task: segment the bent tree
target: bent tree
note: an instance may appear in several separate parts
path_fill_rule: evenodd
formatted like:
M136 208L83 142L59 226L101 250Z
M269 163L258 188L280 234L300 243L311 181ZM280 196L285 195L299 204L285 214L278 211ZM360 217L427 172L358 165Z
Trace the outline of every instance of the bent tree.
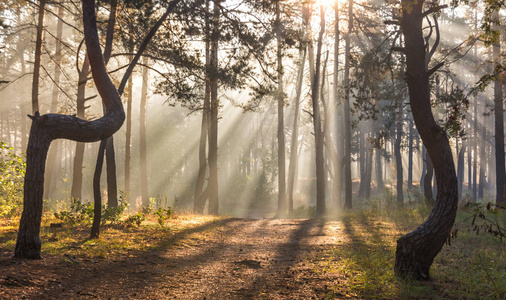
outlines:
M56 139L68 139L80 142L93 142L102 140L112 135L122 126L125 115L119 94L108 75L106 70L97 32L94 0L82 0L83 12L84 35L93 77L97 89L106 108L106 112L103 117L93 121L88 121L73 116L54 114L41 115L37 112L31 117L32 123L27 150L26 172L24 186L24 197L23 210L15 250L15 257L35 259L41 258L40 254L41 244L39 235L41 222L44 179L44 172L48 149L52 141Z
M438 11L443 7L433 6L424 11L424 0L401 0L402 12L401 28L406 42L402 50L406 57L406 78L409 90L410 102L414 121L432 162L434 167L438 187L435 205L427 220L413 231L402 237L397 242L395 269L396 274L400 276L411 276L418 279L429 279L429 269L435 257L439 253L447 239L455 220L458 200L458 189L456 173L451 150L446 132L437 124L431 111L429 78L443 64L439 63L430 70L428 66L439 42L439 33L436 16L432 16L434 29L437 35L434 44L429 48L427 43L430 39L423 36L423 19Z

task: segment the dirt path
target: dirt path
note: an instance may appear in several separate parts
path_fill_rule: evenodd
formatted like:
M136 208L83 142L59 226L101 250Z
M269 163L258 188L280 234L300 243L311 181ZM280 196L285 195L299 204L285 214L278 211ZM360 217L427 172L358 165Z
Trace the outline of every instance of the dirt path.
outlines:
M324 273L316 270L313 260L318 254L336 245L336 229L327 227L321 220L259 220L227 219L211 228L196 228L191 231L173 235L165 241L168 246L156 251L134 253L114 260L88 260L70 257L48 257L39 261L17 260L7 257L8 253L0 253L0 298L53 299L97 298L104 299L287 299L321 299L330 287L338 283L339 274ZM195 235L204 230L209 233L203 238Z

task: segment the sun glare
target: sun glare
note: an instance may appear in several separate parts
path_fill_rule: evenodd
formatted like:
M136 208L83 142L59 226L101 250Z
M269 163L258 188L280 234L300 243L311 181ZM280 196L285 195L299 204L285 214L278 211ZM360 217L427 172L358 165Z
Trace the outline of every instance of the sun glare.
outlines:
M340 1L342 2L344 0L316 0L315 4L317 5L315 6L320 6L322 5L328 8L334 7L336 1Z

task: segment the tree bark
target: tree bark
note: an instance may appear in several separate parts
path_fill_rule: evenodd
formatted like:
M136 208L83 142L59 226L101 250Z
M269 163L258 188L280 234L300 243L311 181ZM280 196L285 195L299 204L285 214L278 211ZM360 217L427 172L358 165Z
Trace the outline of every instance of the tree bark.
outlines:
M465 157L464 157L466 150L466 143L462 143L462 146L458 154L457 172L458 188L458 199L461 200L462 198L463 187L464 175L464 161Z
M495 147L496 169L496 204L503 204L506 200L504 195L505 189L505 177L506 179L505 162L504 137L504 114L502 84L501 76L495 76L494 85L494 97L495 137ZM497 66L501 64L501 47L500 43L501 35L500 33L497 38L497 42L493 44L493 49L494 65ZM493 19L499 21L499 12L497 10L493 12ZM499 25L494 25L494 30L500 30Z
M446 133L438 126L431 111L429 82L429 78L434 70L428 70L428 64L431 54L426 52L425 48L422 26L424 16L422 10L424 1L406 0L401 0L402 14L401 28L405 39L406 71L406 77L409 91L411 108L416 126L429 155L434 165L438 188L437 201L427 220L413 231L402 237L397 242L395 272L398 276L410 276L421 279L430 279L429 271L431 264L446 242L455 220L458 201L458 189L452 153Z
M64 8L61 4L58 9L58 18L56 37L56 42L54 58L55 67L54 74L54 81L52 95L52 99L50 108L50 112L56 113L57 109L60 92L59 88L61 76L61 60L62 56L61 54L62 46L61 42L63 29L63 24L62 20L64 15ZM47 199L51 196L50 192L54 190L56 186L55 173L59 173L56 166L58 163L56 162L59 146L59 141L55 141L49 150L47 162L45 179L44 194L43 198Z
M148 92L149 83L148 80L149 73L149 69L143 66L142 79L141 99L140 110L140 150L140 177L141 193L142 203L145 205L149 205L148 175L147 168L147 155L146 132L146 107Z
M208 157L210 174L209 175L209 214L218 214L219 208L218 181L218 116L219 110L218 87L218 80L217 76L218 72L218 56L220 12L220 0L216 0L214 3L212 24L211 55L211 65L212 73L210 79L210 88L211 92L210 107L210 118L209 147Z
M210 109L210 87L209 74L206 73L204 99L202 114L201 132L199 144L199 169L194 192L194 210L196 213L203 214L204 209L207 198L203 195L207 166L206 148L209 130L210 115L209 117ZM210 35L209 6L209 0L205 0L205 7L206 14L205 21L205 56L206 72L209 70L210 64Z
M280 9L279 4L280 0L276 0L276 22L275 27L277 46L277 106L278 110L277 119L277 129L278 151L278 209L277 216L281 218L286 217L286 179L285 144L284 121L284 101L283 78L282 47L282 31L280 15Z
M427 151L425 160L426 164L426 171L424 179L424 184L423 188L424 192L424 198L427 204L431 206L434 205L433 188L432 184L433 178L434 169L433 166L432 161L428 153Z
M396 138L394 148L396 164L396 180L397 200L398 206L402 207L404 203L403 190L403 173L402 158L401 149L403 117L403 100L395 94L396 92L393 74L392 72L392 82L394 87L393 90L394 97L397 96L398 98L397 117Z
M408 193L413 187L413 153L414 149L413 146L414 138L414 134L413 123L411 119L408 121L409 127L409 131L408 152L408 178L407 185Z
M334 162L333 195L333 209L337 211L342 203L341 195L342 193L342 162L343 148L341 136L342 126L340 114L341 109L337 109L340 105L338 92L339 70L339 41L340 37L339 24L339 0L334 1L334 11L335 15L334 30L335 35L334 44L334 63L333 86L334 107L335 111L334 115L335 129L335 141L337 158Z
M39 85L42 50L42 42L43 38L44 24L45 8L46 0L40 0L39 5L38 23L37 28L35 50L35 56L33 73L32 88L32 114L35 114L35 112L39 111Z
M299 70L297 80L295 104L294 115L294 121L292 129L290 160L289 166L288 179L288 210L291 215L293 212L293 198L298 156L298 150L299 126L299 118L300 102L302 91L302 87L304 74L304 70L306 55L306 48L304 44L299 50Z
M353 0L348 0L348 30L345 36L345 53L344 86L345 90L344 99L344 129L345 127L344 138L345 143L344 150L344 166L345 188L345 209L352 209L352 190L351 167L351 130L350 107L350 85L349 81L350 75L350 52L351 46L350 42L353 25Z
M131 197L130 192L131 194L131 183L130 185L131 177L131 170L130 166L131 160L131 124L132 112L133 90L133 76L130 76L128 81L127 90L128 95L127 96L126 124L125 149L125 167L124 171L125 181L125 192L128 199L135 199L135 197Z
M315 150L316 172L316 190L317 194L316 205L316 216L323 216L325 212L325 179L324 158L323 151L324 149L323 134L321 126L321 119L319 95L319 84L321 61L321 56L323 37L325 30L325 22L324 7L320 6L320 31L318 36L317 47L316 60L314 68L314 73L311 73L311 97L313 109L313 123L315 139Z
M76 147L73 165L73 175L71 191L71 198L77 200L81 200L82 196L82 179L83 177L82 173L85 147L83 143L76 143ZM78 82L77 101L76 105L77 109L77 117L84 119L85 117L85 98L86 86L87 78L89 73L90 65L88 57L88 53L86 51L84 63L82 67L80 71L79 70Z
M106 71L100 47L96 25L95 8L94 0L83 0L83 15L85 39L94 81L104 104L107 108L107 113L102 117L93 121L88 121L72 116L53 114L40 115L37 111L32 118L32 124L27 152L27 162L24 189L24 203L15 250L15 257L35 259L40 258L40 250L41 244L39 235L42 211L42 201L44 181L44 172L48 149L52 139L69 139L81 142L94 142L110 136L120 128L125 118L121 100L118 93Z

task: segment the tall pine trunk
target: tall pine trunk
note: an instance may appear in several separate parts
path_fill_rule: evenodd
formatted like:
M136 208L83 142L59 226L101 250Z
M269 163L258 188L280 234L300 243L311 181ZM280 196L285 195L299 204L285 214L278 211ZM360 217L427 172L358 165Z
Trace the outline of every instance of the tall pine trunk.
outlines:
M351 166L351 135L350 102L350 65L351 33L353 26L353 0L348 0L348 30L345 36L345 49L344 84L345 91L344 98L344 143L345 141L344 150L344 166L345 188L345 208L350 209L352 208L352 189Z
M40 0L39 5L38 23L37 28L35 50L34 64L32 86L32 114L35 114L35 112L39 111L39 84L40 76L42 44L44 28L44 24L45 8L46 0Z
M73 166L73 175L71 191L71 198L77 200L81 200L82 196L83 165L84 155L84 149L85 151L84 143L79 143L79 141L76 145ZM76 105L77 109L76 117L84 119L85 117L85 106L86 98L85 100L86 84L90 68L90 65L88 57L88 53L86 51L84 63L79 73L78 80L77 101Z
M496 169L496 203L501 204L506 201L506 197L504 196L505 188L505 178L506 176L505 171L504 132L504 114L502 84L501 76L497 75L494 81L494 97L495 137L495 147ZM496 43L493 44L493 51L494 65L497 66L501 64L501 46L500 44L501 34L498 34ZM493 14L493 20L499 20L499 13L496 9ZM495 30L500 30L499 25L495 25Z
M147 67L143 67L142 76L142 84L141 93L139 127L139 143L140 165L140 186L142 202L144 205L149 204L148 175L147 160L146 126L146 111L149 81L148 82L149 71Z
M288 195L288 211L290 214L293 213L293 198L295 181L298 158L298 154L297 147L298 149L299 122L299 118L300 102L302 91L302 87L304 74L304 70L306 55L306 49L307 49L305 45L301 45L299 52L299 68L297 80L294 116L292 131L290 151L291 149L288 176L288 187L287 191Z
M282 26L280 18L280 9L279 4L280 0L276 0L276 22L275 26L277 46L277 106L278 110L277 119L277 129L278 151L278 208L277 217L283 217L286 215L286 181L285 150L284 116L284 102L283 79L282 48Z
M220 0L216 0L214 3L212 25L211 54L211 69L213 70L210 79L210 88L211 92L210 107L210 117L209 148L208 158L210 171L208 185L209 183L209 214L218 214L219 208L218 181L218 116L219 110L218 87L218 80L217 76L218 72L218 54L220 22Z
M56 113L57 109L60 92L59 88L61 76L61 66L60 66L62 58L61 52L62 50L62 46L61 42L63 29L63 24L62 20L64 15L64 8L61 4L58 9L58 18L56 37L55 53L53 58L55 63L53 91L52 92L52 99L50 108L50 112ZM55 173L59 173L57 168L58 162L56 161L59 147L61 145L57 139L52 145L49 150L47 161L43 198L48 199L56 186Z
M343 145L341 137L342 135L342 127L340 115L341 109L338 109L340 105L338 90L339 72L339 41L340 37L339 24L339 1L336 0L334 4L334 14L335 12L334 21L334 32L335 36L334 43L334 63L333 86L334 110L335 108L334 117L335 126L334 130L335 136L336 155L337 157L334 164L333 193L332 191L333 198L332 205L334 210L338 210L342 202L341 196L342 192L342 154Z

